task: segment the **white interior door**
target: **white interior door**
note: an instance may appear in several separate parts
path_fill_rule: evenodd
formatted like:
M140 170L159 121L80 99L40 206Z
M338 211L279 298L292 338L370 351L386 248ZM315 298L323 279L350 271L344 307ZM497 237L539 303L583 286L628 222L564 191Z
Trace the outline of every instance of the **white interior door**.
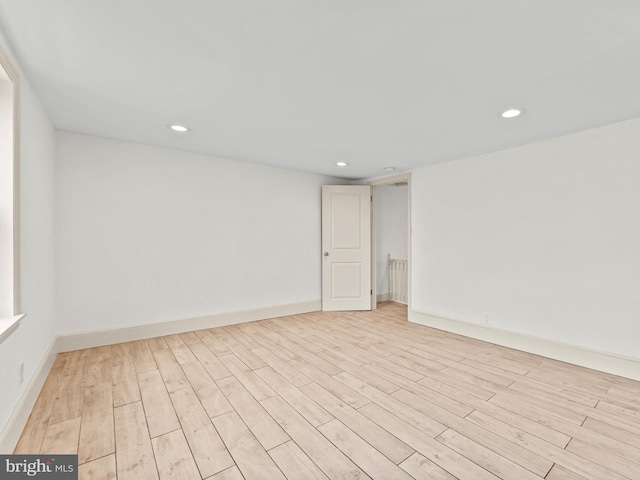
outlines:
M371 272L371 186L322 186L322 252L323 256L322 279L322 303L324 311L347 310L368 310L372 309Z

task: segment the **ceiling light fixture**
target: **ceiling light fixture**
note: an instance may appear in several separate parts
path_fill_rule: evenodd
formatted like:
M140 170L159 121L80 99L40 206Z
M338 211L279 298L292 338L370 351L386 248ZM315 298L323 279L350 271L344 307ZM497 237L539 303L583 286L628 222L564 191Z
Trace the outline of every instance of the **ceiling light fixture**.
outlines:
M525 109L520 107L513 107L515 108L510 108L505 110L500 113L501 118L514 118L520 116L525 113Z
M336 162L336 165L340 167L345 167L349 165L347 162Z
M385 167L384 170L388 172L391 172L396 170L396 168L394 167Z
M167 126L171 129L171 130L182 133L187 132L190 130L189 128L182 125L176 124L171 124Z

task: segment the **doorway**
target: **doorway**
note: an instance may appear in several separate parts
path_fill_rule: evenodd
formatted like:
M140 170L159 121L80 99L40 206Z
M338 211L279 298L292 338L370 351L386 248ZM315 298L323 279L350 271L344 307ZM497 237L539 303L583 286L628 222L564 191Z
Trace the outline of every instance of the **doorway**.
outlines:
M387 304L381 302L392 302L409 306L410 285L410 178L407 174L372 183L373 197L372 261L375 308Z
M411 297L410 173L372 181L365 185L325 185L322 189L322 311L372 310L377 308L379 302L393 302L397 306L406 305L405 312L409 309Z

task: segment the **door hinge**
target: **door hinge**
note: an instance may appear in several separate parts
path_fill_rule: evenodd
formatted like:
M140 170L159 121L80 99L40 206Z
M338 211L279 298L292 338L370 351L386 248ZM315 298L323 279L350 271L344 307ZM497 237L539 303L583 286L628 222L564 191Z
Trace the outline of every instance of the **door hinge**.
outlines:
M374 294L373 293L372 289L371 288L370 295Z
M373 201L373 197L371 194L370 199L371 203Z

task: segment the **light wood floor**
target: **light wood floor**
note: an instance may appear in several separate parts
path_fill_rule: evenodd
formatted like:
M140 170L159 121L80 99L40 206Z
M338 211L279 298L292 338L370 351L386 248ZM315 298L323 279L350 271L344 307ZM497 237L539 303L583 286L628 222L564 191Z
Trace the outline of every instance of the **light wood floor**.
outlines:
M276 479L376 478L387 479L578 479L611 480L640 478L640 382L634 381L408 323L404 306L386 302L375 312L313 313L59 354L16 449L16 453L79 453L80 479Z

